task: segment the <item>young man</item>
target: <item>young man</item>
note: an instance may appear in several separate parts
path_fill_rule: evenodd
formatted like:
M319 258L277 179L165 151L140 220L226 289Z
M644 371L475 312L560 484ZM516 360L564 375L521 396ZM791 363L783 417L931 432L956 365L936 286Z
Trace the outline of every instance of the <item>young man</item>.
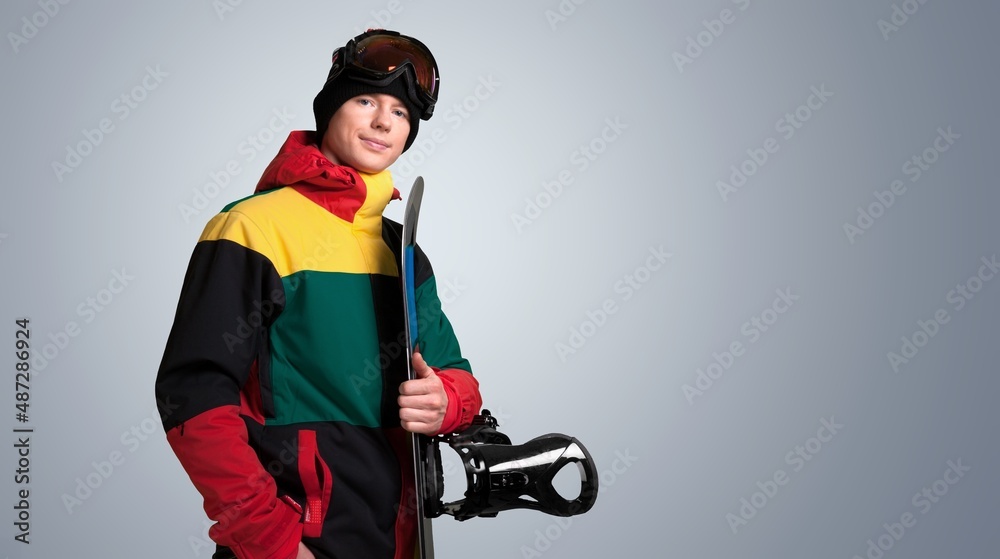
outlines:
M398 195L387 168L415 141L419 120L432 116L439 78L432 55L418 40L380 29L360 35L335 52L327 82L314 101L317 132L293 131L261 178L254 195L227 206L209 222L195 248L184 280L175 319L156 380L156 395L168 441L204 500L205 511L215 523L209 533L219 546L214 558L266 559L363 557L371 559L413 557L415 519L409 432L431 435L465 429L482 406L477 383L441 308L431 266L418 247L415 262L420 351L412 360L418 379L406 381L405 344L399 264L400 225L382 217L382 210Z

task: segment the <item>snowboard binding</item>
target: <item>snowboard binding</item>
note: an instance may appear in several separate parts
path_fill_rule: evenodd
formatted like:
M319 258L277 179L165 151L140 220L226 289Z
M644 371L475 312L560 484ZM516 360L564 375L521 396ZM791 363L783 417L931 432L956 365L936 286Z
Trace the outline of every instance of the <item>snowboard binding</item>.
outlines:
M522 445L512 445L509 437L496 430L498 422L485 408L469 428L459 433L432 438L431 451L426 455L425 476L427 483L424 506L427 515L434 518L446 513L461 521L476 517L495 517L499 512L521 508L535 510L556 516L567 517L588 512L595 503L598 489L598 478L594 462L586 448L575 438L560 434L550 434L537 437ZM448 443L460 456L465 469L468 486L464 499L443 504L444 483L440 447L442 441ZM580 494L573 500L564 499L552 485L553 478L562 468L576 462L581 476Z

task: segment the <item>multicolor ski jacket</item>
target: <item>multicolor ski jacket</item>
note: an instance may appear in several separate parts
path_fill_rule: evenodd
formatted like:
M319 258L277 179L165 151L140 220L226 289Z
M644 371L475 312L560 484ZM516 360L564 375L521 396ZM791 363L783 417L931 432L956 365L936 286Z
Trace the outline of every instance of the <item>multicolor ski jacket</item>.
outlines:
M399 196L387 171L371 175L333 164L311 143L313 132L293 132L263 175L254 195L227 206L208 223L191 256L173 324L156 380L156 397L169 443L204 500L205 511L214 522L209 536L242 559L294 559L300 539L321 559L338 557L393 558L412 557L415 525L409 437L399 422L398 385L406 378L405 339L399 271L401 225L381 217L386 204ZM414 256L420 352L442 380L449 402L441 433L465 429L482 406L477 383L441 308L431 265L419 248Z

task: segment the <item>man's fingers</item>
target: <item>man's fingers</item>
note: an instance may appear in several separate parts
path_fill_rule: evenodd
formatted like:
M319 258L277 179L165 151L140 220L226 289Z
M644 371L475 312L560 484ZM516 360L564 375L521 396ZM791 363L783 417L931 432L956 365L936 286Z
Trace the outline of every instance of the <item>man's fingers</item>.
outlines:
M405 422L420 423L433 423L437 418L437 413L429 409L408 408L401 410L400 419Z
M401 394L397 400L401 409L426 410L438 410L446 405L445 398L435 392L423 392L415 394Z
M404 382L400 384L398 402L400 409L400 421L403 428L410 432L421 433L430 435L435 434L441 425L447 408L448 398L442 382L431 367L427 365L419 351L414 351L411 362L415 378Z
M406 396L419 396L433 393L435 385L434 380L425 378L406 381L400 384L399 391L400 394Z

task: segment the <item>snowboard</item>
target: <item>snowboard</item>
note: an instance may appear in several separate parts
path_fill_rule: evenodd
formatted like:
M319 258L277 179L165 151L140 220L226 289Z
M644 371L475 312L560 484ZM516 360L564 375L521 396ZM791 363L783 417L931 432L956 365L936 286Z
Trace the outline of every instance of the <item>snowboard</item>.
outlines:
M422 177L417 177L410 191L404 214L403 224L401 260L403 285L403 294L407 348L406 362L407 366L407 377L410 381L416 378L416 374L412 367L412 357L418 340L417 315L415 295L414 256L417 226L424 185ZM417 556L421 559L434 559L433 547L432 519L428 514L425 501L429 487L426 468L428 453L432 452L430 437L411 432L412 455L415 485L414 507L412 511L416 514Z

